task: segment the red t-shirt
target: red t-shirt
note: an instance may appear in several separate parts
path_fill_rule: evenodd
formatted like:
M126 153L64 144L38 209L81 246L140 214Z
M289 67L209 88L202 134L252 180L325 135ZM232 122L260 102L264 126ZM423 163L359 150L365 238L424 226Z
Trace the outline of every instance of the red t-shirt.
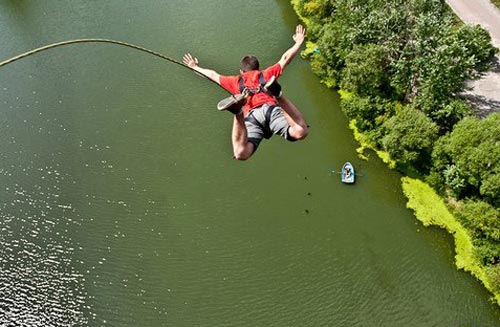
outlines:
M243 75L237 76L220 76L220 85L233 94L241 94L239 82L240 76L243 76L244 86L252 88L260 86L259 80L260 70L254 70L252 71L244 72ZM248 97L244 106L242 107L246 117L249 111L266 103L272 104L276 104L275 98L262 92L260 92ZM277 63L274 65L269 67L262 71L265 82L268 81L271 76L279 77L282 72L281 64Z

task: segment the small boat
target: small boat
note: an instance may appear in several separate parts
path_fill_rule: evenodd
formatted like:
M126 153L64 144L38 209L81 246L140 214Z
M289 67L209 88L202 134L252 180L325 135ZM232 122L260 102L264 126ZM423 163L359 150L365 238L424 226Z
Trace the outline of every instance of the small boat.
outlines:
M344 184L345 183L351 184L355 182L355 172L353 167L351 163L350 162L346 162L343 166L341 172L341 180Z

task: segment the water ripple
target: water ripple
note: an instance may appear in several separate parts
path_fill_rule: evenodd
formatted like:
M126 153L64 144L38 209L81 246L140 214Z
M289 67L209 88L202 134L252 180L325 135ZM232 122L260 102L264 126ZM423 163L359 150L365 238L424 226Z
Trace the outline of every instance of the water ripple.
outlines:
M56 170L27 167L8 170L2 169L4 190L0 190L3 201L0 211L0 295L0 326L80 326L86 324L85 306L87 295L83 285L85 278L74 266L73 258L74 248L64 226L72 219L67 217L76 214L69 203L61 203L56 185L63 176ZM17 181L19 173L31 175L32 179L24 185ZM33 183L34 180L41 183Z

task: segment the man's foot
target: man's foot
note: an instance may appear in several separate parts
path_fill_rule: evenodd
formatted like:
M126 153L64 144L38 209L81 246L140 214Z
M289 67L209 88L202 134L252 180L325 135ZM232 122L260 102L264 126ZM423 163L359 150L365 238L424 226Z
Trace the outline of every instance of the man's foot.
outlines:
M281 86L276 80L275 76L272 76L267 82L264 87L265 92L275 97L276 98L280 98L282 94L281 87Z
M222 111L227 110L236 115L236 114L240 114L242 112L242 108L245 102L245 98L243 95L239 94L235 94L228 97L220 101L217 105L217 110Z

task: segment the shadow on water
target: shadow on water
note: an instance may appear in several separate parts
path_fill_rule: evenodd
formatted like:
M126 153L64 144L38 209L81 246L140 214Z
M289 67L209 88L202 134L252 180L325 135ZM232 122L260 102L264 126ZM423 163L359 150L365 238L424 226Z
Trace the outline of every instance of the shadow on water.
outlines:
M0 2L0 6L4 7L17 8L21 10L25 9L29 4L28 5L28 1L24 0L6 0L1 3Z
M0 7L2 11L5 11L11 15L15 15L15 20L12 20L17 23L21 23L30 18L30 14L37 14L36 11L32 11L32 7L34 7L34 3L29 1L23 0L5 0L0 2Z
M0 15L0 27L2 30L0 37L2 44L2 48L0 48L0 61L2 61L19 54L37 47L53 36L51 35L40 37L40 28L39 23L43 18L38 10L38 3L21 0L7 0L5 1L0 1L0 11L3 11Z
M288 28L292 28L293 29L299 21L298 17L294 13L289 0L276 0L276 3L279 7L282 14L282 17L285 24Z

